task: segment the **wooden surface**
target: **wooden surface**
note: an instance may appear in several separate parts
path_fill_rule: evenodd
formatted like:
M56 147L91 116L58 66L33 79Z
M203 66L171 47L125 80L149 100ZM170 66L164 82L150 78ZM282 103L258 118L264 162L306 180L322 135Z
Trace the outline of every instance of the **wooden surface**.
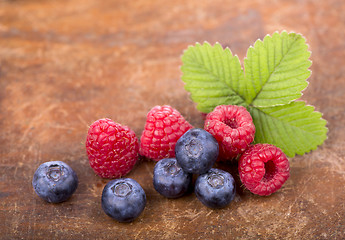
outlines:
M344 0L258 1L212 1L186 0L164 1L142 0L138 1L84 0L65 1L25 0L0 1L0 201L0 239L245 239L344 239L345 235L345 143L345 116L344 112L345 76L345 4ZM234 202L227 208L220 210L211 210L203 206L192 193L180 199L172 200L166 199L154 191L152 184L153 162L142 161L128 176L142 184L147 196L147 205L141 217L131 224L119 224L103 213L100 203L101 192L107 181L97 177L89 166L84 145L88 126L97 119L107 117L131 127L139 137L143 129L147 112L155 105L169 104L176 108L195 126L202 127L204 122L183 87L181 80L180 57L184 49L197 41L219 42L228 47L243 60L247 49L256 39L279 30L296 31L306 37L312 51L313 71L308 89L304 92L303 99L323 113L329 128L328 139L323 146L308 154L291 158L291 176L282 189L269 197L256 196L240 188ZM42 162L61 159L75 169L81 183L70 201L60 204L47 204L36 196L31 185L33 173ZM221 167L235 173L233 165Z

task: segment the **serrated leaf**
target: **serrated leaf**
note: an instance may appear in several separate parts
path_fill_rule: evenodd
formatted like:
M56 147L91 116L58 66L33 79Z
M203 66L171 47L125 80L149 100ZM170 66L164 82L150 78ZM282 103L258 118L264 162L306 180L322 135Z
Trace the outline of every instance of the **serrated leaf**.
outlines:
M300 34L281 32L283 33L275 33L271 36L266 36L263 41L259 40L247 51L247 57L244 61L245 75L237 56L233 56L229 49L223 49L219 43L212 46L206 42L202 45L198 43L194 46L189 47L184 53L182 57L183 64L181 68L183 74L182 79L185 83L185 89L191 93L192 100L197 103L197 108L203 112L209 112L219 105L241 105L247 107L253 118L256 129L255 142L273 144L281 148L290 158L297 154L303 154L317 148L317 146L322 144L327 137L326 121L322 119L321 113L314 111L314 107L306 106L304 102L293 102L301 96L301 91L308 86L307 78L312 74L308 68L311 66L310 53L304 38Z
M196 104L199 111L207 113L213 110L216 106L224 104L227 105L245 105L245 102L242 96L244 87L244 74L239 60L237 56L233 56L231 52L228 48L224 49L218 42L213 46L206 42L202 45L198 43L194 46L190 46L184 53L182 57L183 64L181 68L182 72L183 72L182 79L185 83L185 89L191 93L191 98Z
M306 80L311 73L308 69L311 65L311 61L309 60L310 54L308 50L308 46L305 42L305 40L300 34L283 32L281 33L275 33L271 36L266 36L263 41L257 40L253 47L248 48L247 56L244 61L245 77L245 91L244 95L247 104L260 107L274 106L288 104L292 101L298 99L301 95L301 91L306 88L308 84Z
M261 108L249 107L249 110L252 116L256 128L255 141L256 142L273 144L281 148L287 156L292 157L296 154L302 155L307 152L316 149L318 145L321 145L327 137L326 121L320 117L323 115L319 112L314 111L314 107L310 106L306 106L304 102L298 101L297 102L293 102L287 105L273 107Z

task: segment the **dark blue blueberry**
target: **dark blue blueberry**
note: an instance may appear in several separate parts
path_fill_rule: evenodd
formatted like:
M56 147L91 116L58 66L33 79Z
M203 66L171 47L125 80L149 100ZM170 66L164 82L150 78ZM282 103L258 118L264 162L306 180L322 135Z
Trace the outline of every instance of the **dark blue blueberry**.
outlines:
M141 214L145 207L146 203L146 195L142 187L135 180L128 178L122 178L113 180L107 183L103 190L102 195L102 207L105 213L109 216L120 222L131 222L137 218Z
M225 171L218 169L212 168L206 173L198 177L195 184L195 193L198 199L206 206L210 208L222 208L226 206L234 199L236 192L235 181L231 174Z
M197 128L188 130L176 143L175 152L177 161L184 171L190 173L198 174L202 174L206 172L211 169L217 159L219 152L219 146L215 138L211 134L204 130Z
M50 162L46 162L40 165L34 174L32 182L33 187L37 195L48 202L55 203L59 203L67 200L74 193L77 188L78 184L78 178L76 174L70 166L65 163L61 161L52 161Z
M192 174L184 172L177 162L175 158L167 158L161 160L157 162L154 168L153 180L153 184L156 191L162 195L168 198L177 198L182 196L190 189L192 178Z

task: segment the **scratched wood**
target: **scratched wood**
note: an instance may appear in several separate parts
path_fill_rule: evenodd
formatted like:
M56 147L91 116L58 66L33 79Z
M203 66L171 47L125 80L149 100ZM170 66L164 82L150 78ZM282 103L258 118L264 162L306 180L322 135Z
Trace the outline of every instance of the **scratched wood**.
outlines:
M257 1L253 0L243 1L164 1L143 0L135 1L87 0L61 1L28 0L24 1L0 1L0 185L0 239L225 239L342 239L345 235L345 194L344 190L345 178L345 129L344 99L345 87L345 16L345 2L341 0L321 1ZM106 216L101 209L100 201L101 191L108 180L102 180L93 173L88 164L84 143L88 126L98 118L108 117L132 128L139 137L143 129L147 110L156 105L169 104L175 107L195 126L202 127L203 120L186 92L180 79L180 57L184 49L197 41L219 42L231 48L233 53L243 59L249 46L258 38L283 29L301 33L306 37L312 51L313 71L308 89L304 92L303 99L323 113L329 128L328 139L323 146L308 154L291 158L291 176L282 189L269 197L260 197L243 190L237 177L238 193L233 203L223 210L209 210L198 201L193 193L176 200L166 199L154 191L152 184L153 162L142 161L128 176L138 181L147 193L147 206L143 213L134 223L120 224ZM61 204L48 204L37 197L32 189L31 182L34 171L44 161L63 160L76 170L80 181L77 191L69 201ZM236 175L235 164L218 166L230 171Z

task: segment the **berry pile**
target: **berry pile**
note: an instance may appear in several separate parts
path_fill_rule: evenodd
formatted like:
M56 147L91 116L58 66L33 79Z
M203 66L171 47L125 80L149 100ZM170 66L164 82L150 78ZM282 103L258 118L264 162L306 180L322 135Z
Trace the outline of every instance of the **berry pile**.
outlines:
M191 174L197 174L198 176L195 185L195 194L200 201L206 206L212 208L222 208L227 206L235 197L235 182L231 174L219 169L212 168L219 154L219 145L215 138L209 133L202 129L195 128L187 131L177 142L175 148L176 158L161 160L155 165L153 182L155 189L162 195L166 197L182 197L187 191L191 181ZM181 187L184 191L180 192Z
M106 118L95 121L89 128L86 140L86 150L89 160L89 164L96 174L103 178L116 179L108 182L104 188L101 199L102 208L106 214L120 222L133 222L143 211L146 204L146 193L136 180L128 178L121 178L130 172L138 161L140 156L157 162L154 168L153 177L153 187L161 195L168 198L180 198L194 188L194 193L201 203L210 208L223 208L229 205L236 195L236 186L234 178L230 173L214 167L217 161L238 161L238 169L240 180L247 189L255 194L266 196L271 194L280 189L289 177L289 161L283 152L275 146L268 144L252 144L255 134L255 127L250 114L244 107L238 106L224 105L218 106L206 116L204 129L193 128L175 108L165 105L152 108L147 115L146 123L140 139L140 143L134 132L128 127ZM56 203L65 201L76 191L78 180L76 173L65 163L56 161L42 164L36 171L32 182L35 192L46 201ZM193 187L193 173L197 177Z

